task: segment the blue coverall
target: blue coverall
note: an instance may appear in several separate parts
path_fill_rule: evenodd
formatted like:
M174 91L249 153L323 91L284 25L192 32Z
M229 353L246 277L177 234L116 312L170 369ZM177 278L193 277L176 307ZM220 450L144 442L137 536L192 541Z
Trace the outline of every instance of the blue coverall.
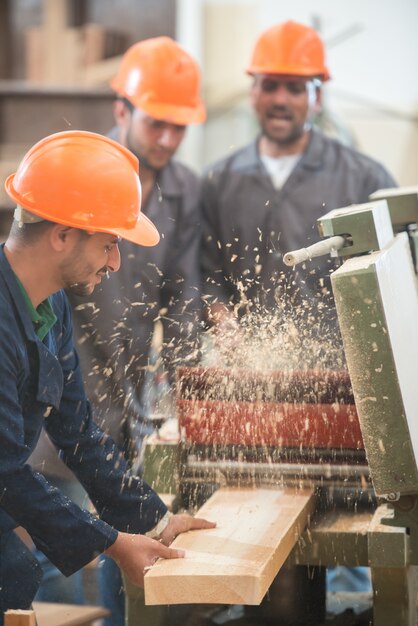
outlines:
M116 540L118 530L145 534L165 515L167 509L156 493L139 478L129 475L123 457L113 442L93 421L90 406L85 394L76 353L73 346L71 312L66 296L61 290L50 296L50 302L58 320L41 342L36 335L21 291L1 246L0 251L0 558L0 615L8 608L28 609L38 588L41 575L38 564L13 531L18 525L26 529L39 549L67 576L84 566ZM83 485L96 509L97 516L81 509L48 483L44 476L32 470L27 461L37 442L42 424L66 463Z

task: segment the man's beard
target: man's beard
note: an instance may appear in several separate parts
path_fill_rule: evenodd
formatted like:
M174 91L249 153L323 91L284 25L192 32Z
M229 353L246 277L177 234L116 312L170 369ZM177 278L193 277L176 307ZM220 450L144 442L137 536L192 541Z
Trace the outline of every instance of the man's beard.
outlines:
M267 123L262 125L262 132L265 137L271 142L276 144L281 147L286 147L291 146L298 141L303 135L306 129L305 126L294 126L290 128L288 134L283 136L278 136L273 132L270 131Z
M157 168L150 163L147 159L138 152L138 150L133 147L130 137L131 137L131 124L127 130L126 139L126 147L137 157L139 162L142 167L155 173L157 175L162 168Z
M91 294L94 290L96 285L90 282L85 282L79 281L81 282L68 282L65 289L71 293L78 296L86 296ZM104 278L109 278L109 273L106 267L104 267L96 273Z
M76 282L70 284L65 287L66 291L74 295L83 297L91 294L94 288L94 286L90 283Z

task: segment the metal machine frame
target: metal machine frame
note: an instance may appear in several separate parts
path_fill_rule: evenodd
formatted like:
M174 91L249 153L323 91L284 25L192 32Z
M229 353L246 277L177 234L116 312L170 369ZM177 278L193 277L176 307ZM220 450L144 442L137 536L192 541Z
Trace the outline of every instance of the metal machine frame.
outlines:
M295 552L296 562L329 564L333 561L347 565L367 565L371 566L373 589L373 622L375 626L414 626L417 622L418 510L418 387L415 380L418 358L414 347L418 338L418 294L416 276L416 224L418 220L418 188L394 189L374 193L370 203L332 211L318 220L320 234L330 240L329 252L348 259L331 277L341 332L373 486L380 503L371 520L359 520L357 534L355 515L343 531L336 521L321 519L308 530ZM304 253L306 259L322 253L323 245L321 250L313 246ZM288 260L300 260L304 251L295 251ZM334 549L330 550L331 531L334 535Z

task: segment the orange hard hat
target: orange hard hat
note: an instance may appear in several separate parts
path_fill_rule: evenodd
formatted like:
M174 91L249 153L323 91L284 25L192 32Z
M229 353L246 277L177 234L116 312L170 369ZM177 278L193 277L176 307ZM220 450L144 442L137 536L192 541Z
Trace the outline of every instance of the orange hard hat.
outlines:
M85 131L66 131L51 135L36 143L26 154L15 172L6 179L5 188L10 197L26 210L46 220L89 231L110 233L141 245L152 246L159 242L159 234L152 222L141 211L141 187L138 174L139 161L131 152L116 142L102 135Z
M169 37L162 36L145 40L131 46L123 56L119 70L117 74L110 83L111 87L118 95L126 98L136 107L142 110L151 117L181 125L204 122L206 118L205 108L200 96L200 71L196 62L185 50Z
M248 74L282 74L309 77L317 77L324 81L329 79L330 75L325 64L325 52L323 42L315 30L302 24L292 21L288 21L272 27L262 33L255 45L250 63L247 69Z

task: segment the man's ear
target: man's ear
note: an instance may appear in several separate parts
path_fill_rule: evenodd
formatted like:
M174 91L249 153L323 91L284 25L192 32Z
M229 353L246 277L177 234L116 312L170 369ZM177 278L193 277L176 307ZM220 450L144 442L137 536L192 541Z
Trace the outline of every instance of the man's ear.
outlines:
M252 83L249 90L249 100L252 107L255 108L257 92L258 90L258 82L257 77L253 77Z
M130 120L131 112L128 107L124 101L120 99L116 99L113 103L113 113L116 124L120 127L126 127Z
M49 231L49 239L51 247L57 252L62 252L66 250L73 242L76 229L67 226L56 224Z
M322 90L319 86L315 88L315 95L313 105L313 111L315 114L319 113L322 109Z

